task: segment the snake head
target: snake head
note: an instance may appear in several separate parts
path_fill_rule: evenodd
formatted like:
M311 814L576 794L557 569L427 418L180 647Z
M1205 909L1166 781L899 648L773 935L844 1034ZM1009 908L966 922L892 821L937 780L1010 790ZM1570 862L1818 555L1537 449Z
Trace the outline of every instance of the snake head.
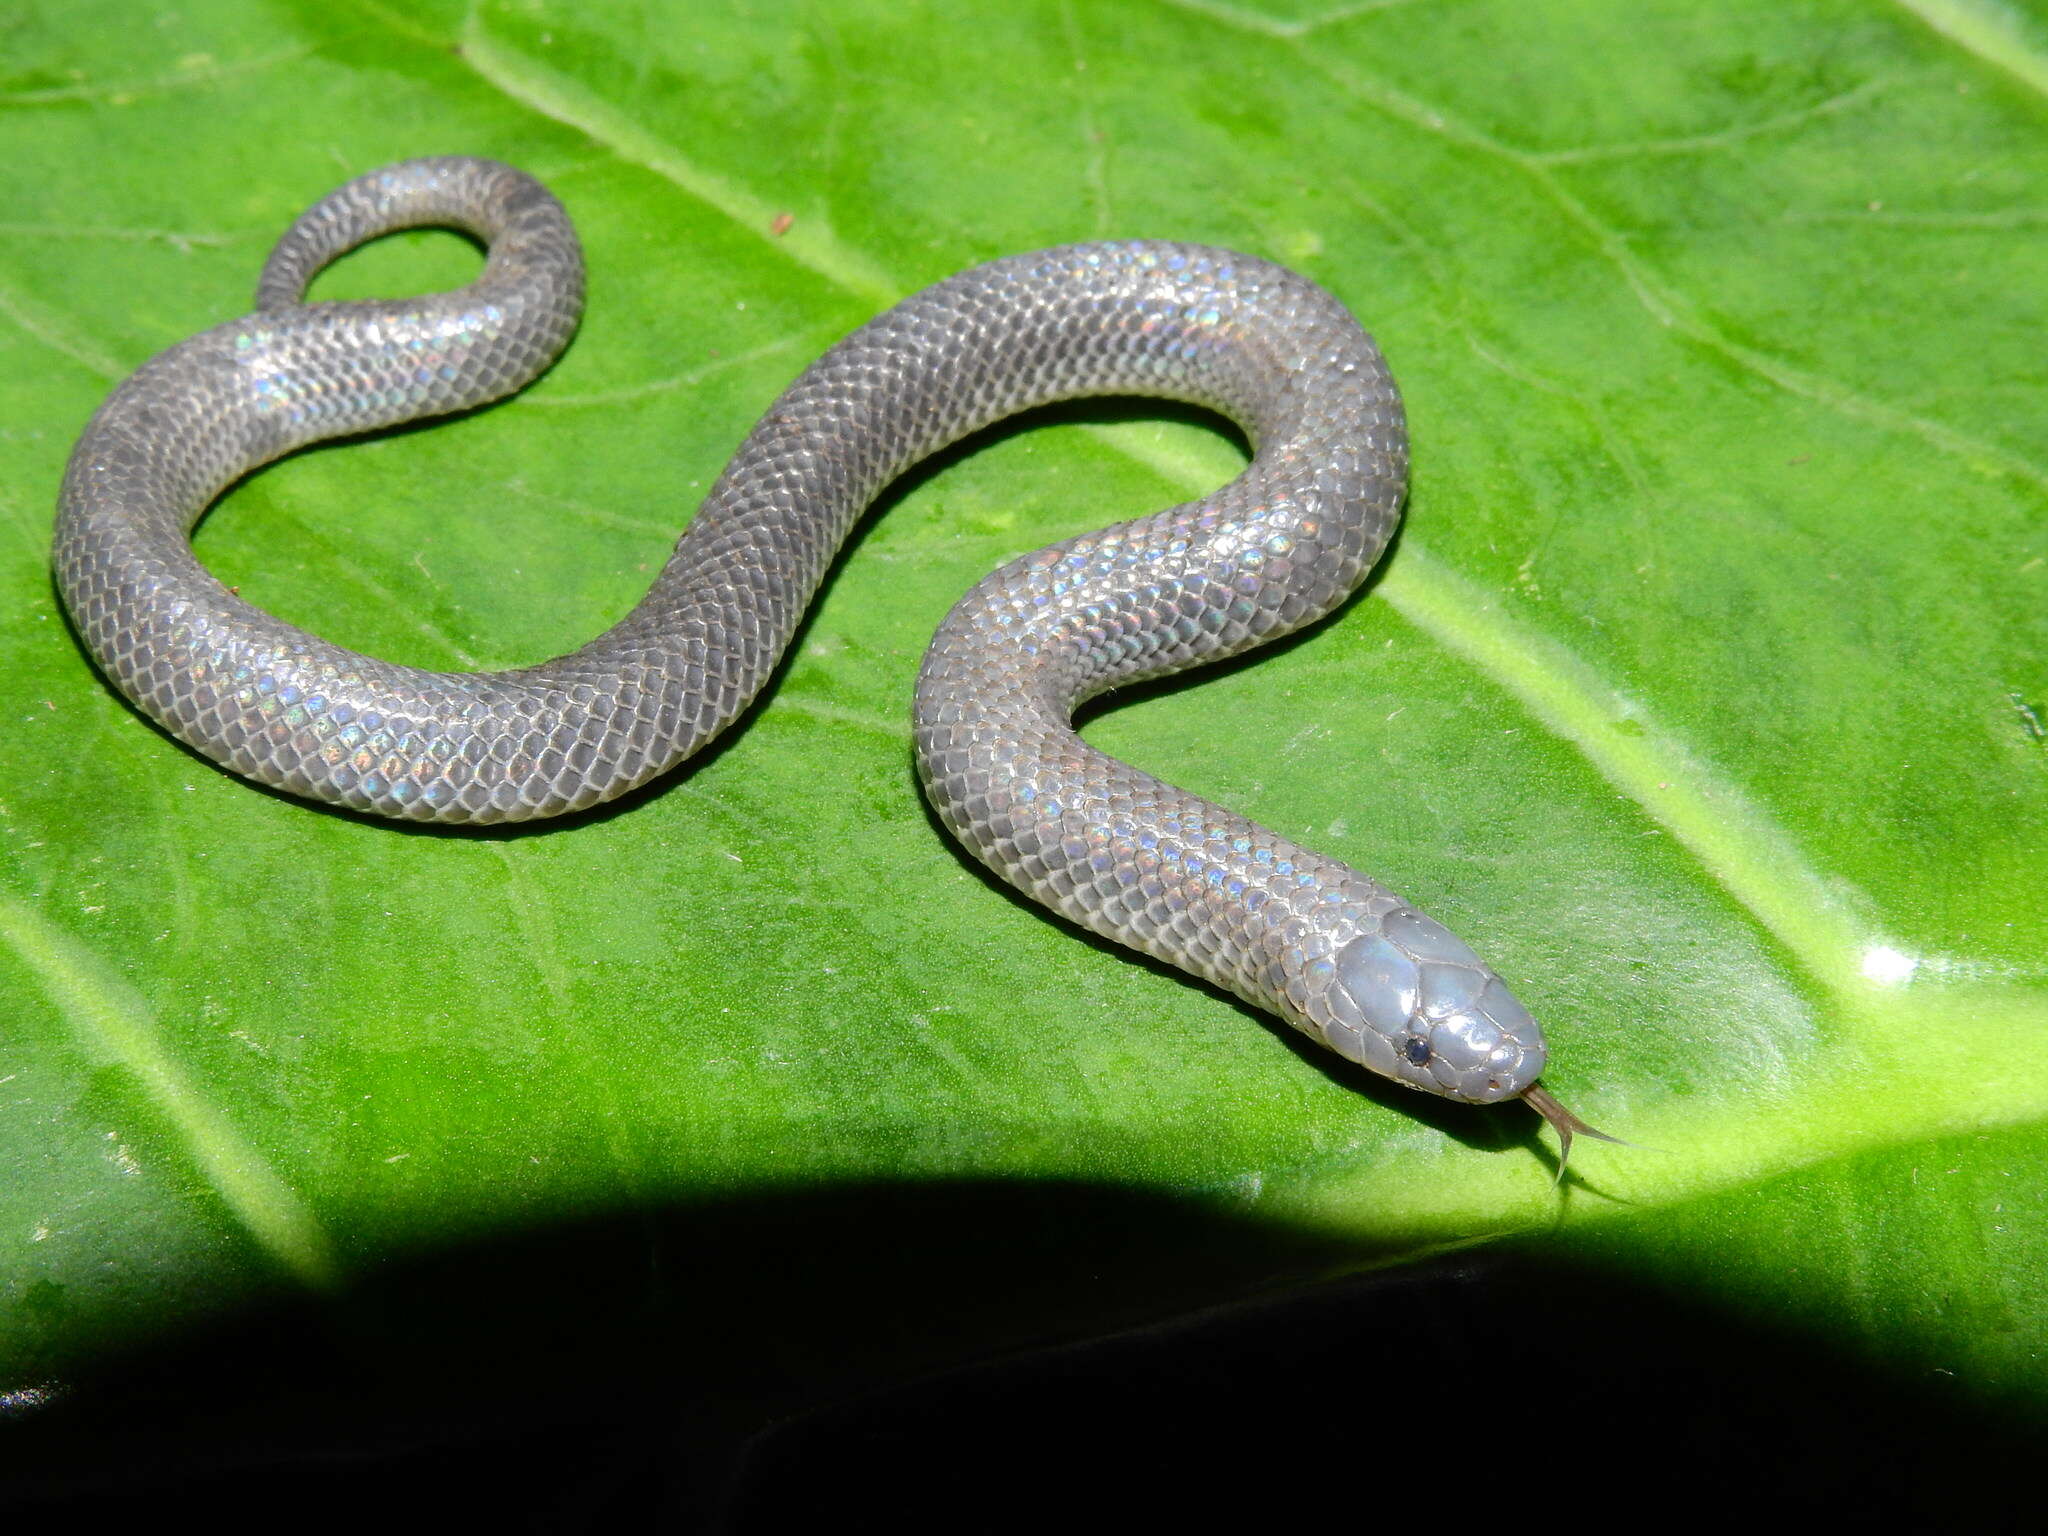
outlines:
M1325 1040L1341 1054L1416 1089L1470 1102L1493 1103L1520 1095L1533 1084L1545 1066L1546 1050L1540 1027L1493 971L1443 925L1405 905L1385 915L1376 930L1352 937L1328 960L1317 965L1306 1012Z

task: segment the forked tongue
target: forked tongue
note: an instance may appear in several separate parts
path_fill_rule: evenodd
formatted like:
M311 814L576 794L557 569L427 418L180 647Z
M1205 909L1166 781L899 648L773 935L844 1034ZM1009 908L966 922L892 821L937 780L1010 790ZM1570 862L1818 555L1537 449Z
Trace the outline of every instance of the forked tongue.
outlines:
M1533 1085L1522 1092L1521 1097L1547 1122L1556 1129L1560 1142L1560 1159L1553 1187L1562 1181L1567 1167L1574 1135L1582 1135L1616 1145L1629 1146L1633 1144L1595 1129L1575 1115L1539 1085Z

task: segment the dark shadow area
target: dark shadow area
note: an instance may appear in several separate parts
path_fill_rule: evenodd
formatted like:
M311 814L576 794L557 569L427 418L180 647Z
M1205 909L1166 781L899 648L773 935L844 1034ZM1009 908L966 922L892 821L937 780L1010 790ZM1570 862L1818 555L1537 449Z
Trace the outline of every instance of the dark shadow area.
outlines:
M1134 1326L1284 1277L1327 1273L1357 1250L1153 1193L1078 1182L985 1182L939 1185L864 1184L613 1213L367 1264L342 1299L285 1301L194 1333L73 1368L51 1362L59 1387L49 1404L0 1419L0 1502L180 1496L175 1487L215 1486L208 1503L232 1506L243 1478L364 1475L371 1466L486 1455L491 1444L565 1443L622 1430L688 1443L690 1457L729 1456L764 1424L916 1375L1055 1339Z
M1461 1528L1619 1533L1679 1529L2039 1530L2031 1464L2045 1426L2039 1416L1972 1401L1954 1380L1896 1375L1791 1333L1740 1322L1703 1301L1628 1277L1556 1262L1522 1244L1410 1269L1343 1280L1154 1327L962 1371L814 1413L758 1436L736 1470L727 1529L742 1533L814 1529L944 1531L954 1522L989 1530Z
M2045 1425L2029 1411L1971 1398L1965 1383L1871 1360L1661 1285L1548 1255L1530 1241L1343 1280L1316 1279L1370 1254L1185 1201L1096 1185L989 1183L926 1187L865 1186L591 1220L374 1267L344 1302L290 1305L73 1374L54 1404L0 1422L0 1508L73 1531L187 1516L213 1529L808 1532L1289 1528L1456 1521L1619 1532L1729 1521L1900 1529L2010 1529L2031 1509L2031 1453Z

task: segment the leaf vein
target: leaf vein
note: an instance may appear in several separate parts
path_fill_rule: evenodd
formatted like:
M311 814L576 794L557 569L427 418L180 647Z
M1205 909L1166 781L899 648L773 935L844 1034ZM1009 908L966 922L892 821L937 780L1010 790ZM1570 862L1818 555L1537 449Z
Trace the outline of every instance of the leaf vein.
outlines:
M2021 19L2008 9L1978 0L1895 0L1898 5L1938 35L1992 67L2008 74L2037 94L2048 96L2048 54L2023 36Z
M0 109L18 107L125 98L210 85L245 74L260 72L308 57L316 51L310 43L221 65L206 60L172 74L137 80L92 83L0 94Z
M821 214L809 214L781 237L772 233L778 208L730 178L696 164L674 146L632 120L588 88L503 43L486 30L474 8L464 22L462 57L482 80L519 105L579 131L624 161L651 171L758 237L763 244L853 295L884 308L903 295L902 286L863 253L835 238Z
M1378 589L1397 612L1515 696L1550 733L1573 746L1599 774L1684 845L1705 871L1787 949L1810 975L1837 993L1860 999L1867 991L1856 978L1855 963L1875 937L1845 909L1834 885L1808 862L1802 850L1767 811L1653 720L1644 706L1601 679L1590 665L1563 645L1515 621L1503 611L1500 599L1435 558L1410 538Z
M35 313L33 307L18 294L0 284L0 316L10 321L21 331L41 344L102 379L114 379L126 371L118 362L86 344L65 335L54 322Z
M1550 165L1581 164L1613 159L1698 154L1730 147L1780 131L1839 114L1891 88L1896 83L1888 78L1870 79L1826 99L1778 115L1701 134L1550 150L1523 152L1530 164Z
M310 1290L329 1291L336 1285L336 1269L328 1240L317 1220L286 1181L174 1063L159 1036L150 1005L112 965L12 893L0 892L0 937L38 980L81 1045L95 1058L114 1060L133 1077L167 1120L193 1162L230 1213L263 1251Z
M1662 280L1629 249L1625 235L1605 223L1558 181L1550 166L1537 155L1505 143L1387 85L1337 68L1302 49L1297 52L1341 89L1393 116L1523 172L1621 277L1642 307L1659 323L1778 388L1849 418L1915 437L1943 451L1995 468L2042 491L2048 491L2048 469L2017 451L1884 401L1737 341L1693 313L1680 291Z

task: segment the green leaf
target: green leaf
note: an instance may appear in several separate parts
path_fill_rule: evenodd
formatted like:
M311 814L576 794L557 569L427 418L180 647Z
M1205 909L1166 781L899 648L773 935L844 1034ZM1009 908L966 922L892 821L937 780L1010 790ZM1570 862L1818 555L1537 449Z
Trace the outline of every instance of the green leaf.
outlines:
M532 1324L630 1357L655 1333L708 1378L744 1339L780 1339L770 1399L1206 1302L1253 1287L1516 1233L1656 1272L1720 1255L1705 1284L1781 1307L1817 1336L2037 1396L2048 1032L2048 444L2041 427L2048 20L1990 0L1551 4L1167 3L668 5L191 0L173 13L31 0L0 22L0 519L12 554L0 571L0 1393L286 1298L303 1298L412 1370ZM477 836L376 825L257 791L182 750L107 691L68 632L46 575L49 514L67 447L110 385L161 347L245 309L264 251L298 209L350 174L431 151L495 155L547 179L576 217L592 268L589 315L569 354L526 395L471 417L302 454L239 485L199 530L201 557L262 606L373 655L439 667L517 666L573 647L627 611L752 418L828 342L895 299L979 259L1099 235L1209 240L1290 262L1342 295L1380 338L1408 399L1416 468L1406 529L1369 592L1309 635L1185 686L1145 690L1088 724L1096 744L1386 879L1478 946L1547 1023L1560 1097L1645 1150L1585 1146L1562 1193L1519 1105L1483 1112L1384 1091L1222 996L1080 936L982 878L921 806L906 718L921 648L954 599L1002 559L1218 485L1242 460L1214 425L1150 406L1073 408L983 439L912 478L850 549L766 700L714 752L617 808L564 825ZM321 279L322 297L414 292L464 281L478 257L451 235L386 239ZM1773 1262L1810 1236L1826 1261Z

